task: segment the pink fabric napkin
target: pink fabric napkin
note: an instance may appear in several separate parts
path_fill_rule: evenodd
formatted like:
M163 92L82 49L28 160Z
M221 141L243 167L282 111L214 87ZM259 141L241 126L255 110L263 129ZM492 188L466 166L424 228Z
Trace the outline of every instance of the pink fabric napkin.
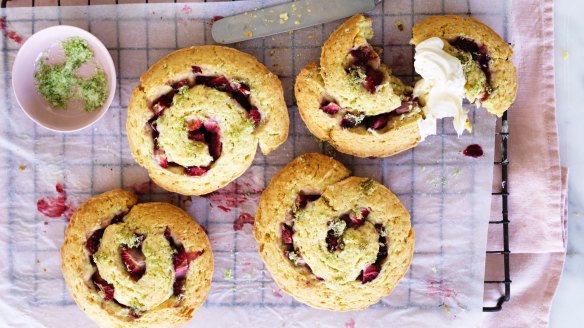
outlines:
M510 28L512 32L510 40L514 45L514 62L518 70L519 87L517 100L508 113L509 123L509 203L511 266L511 301L504 304L501 312L484 314L484 325L488 327L548 327L550 308L563 268L566 246L566 183L567 171L560 166L555 108L553 0L512 1ZM487 257L485 280L503 280L502 255L492 255ZM487 250L502 250L501 227L490 227ZM503 291L503 285L487 285L485 292L485 305L494 305ZM501 201L499 196L494 196L492 204L492 220L501 220ZM498 186L497 178L501 176L496 173L494 183Z

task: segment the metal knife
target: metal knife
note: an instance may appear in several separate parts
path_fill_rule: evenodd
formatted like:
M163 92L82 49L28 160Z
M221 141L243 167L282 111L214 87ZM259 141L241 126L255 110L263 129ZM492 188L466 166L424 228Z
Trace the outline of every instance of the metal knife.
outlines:
M359 13L371 11L380 0L300 0L223 18L215 22L212 27L212 37L217 43L226 44L264 37L292 30L296 30L325 23L350 16Z

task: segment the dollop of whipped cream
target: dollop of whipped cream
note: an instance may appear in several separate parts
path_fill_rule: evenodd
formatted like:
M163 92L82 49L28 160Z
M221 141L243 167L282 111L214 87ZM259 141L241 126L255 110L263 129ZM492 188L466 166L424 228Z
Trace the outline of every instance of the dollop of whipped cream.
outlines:
M467 126L470 130L467 113L462 106L466 83L461 62L456 58L443 50L444 44L443 40L437 37L432 37L418 44L415 49L414 64L415 71L423 77L415 85L413 93L414 97L418 97L424 105L423 110L425 118L418 121L422 141L429 135L436 134L436 120L448 117L454 117L453 124L456 131L460 137Z

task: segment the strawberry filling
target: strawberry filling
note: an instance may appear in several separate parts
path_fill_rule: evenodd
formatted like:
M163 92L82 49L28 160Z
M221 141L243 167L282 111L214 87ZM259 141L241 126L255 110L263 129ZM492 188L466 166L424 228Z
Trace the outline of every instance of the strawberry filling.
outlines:
M352 65L362 67L370 67L374 69L378 69L380 65L380 57L371 46L365 45L351 50L350 53L352 57Z
M355 128L361 126L365 127L366 129L381 130L385 128L391 118L397 116L408 113L418 106L418 98L413 98L410 96L406 96L406 99L402 101L401 105L390 112L371 116L367 116L360 114L354 114L346 111L340 122L340 126L345 129L348 128ZM324 100L321 103L320 109L331 116L336 114L342 109L339 105L332 101Z
M345 68L348 74L351 70L357 70L361 71L358 75L366 75L361 85L371 93L375 93L380 85L384 82L385 78L384 73L379 69L380 63L380 58L377 52L369 45L365 45L351 50L350 53L351 58L349 67Z
M340 107L340 106L333 102L332 101L324 100L321 104L320 109L324 112L330 115L334 115L338 113L341 108Z
M375 279L378 275L381 269L380 265L372 264L366 268L362 271L361 278L362 285L369 282Z
M110 284L100 276L99 272L96 270L94 274L92 275L91 279L94 284L97 288L98 290L102 292L104 300L109 301L113 300L114 296L114 285Z
M282 243L285 245L292 245L293 243L293 232L292 227L284 223L283 226L281 234Z
M298 209L302 209L306 208L306 207L309 201L310 202L315 201L320 198L321 194L307 194L303 191L300 191L297 196L295 200L295 204Z
M146 271L146 260L144 255L142 251L142 243L144 239L144 236L139 236L140 241L138 247L133 247L123 246L121 252L121 257L126 269L130 276L134 281L138 281L142 277Z
M281 234L281 241L284 247L284 256L297 266L305 266L309 268L302 256L299 250L294 247L294 241L293 237L294 233L293 226L295 221L291 220L286 222L282 223ZM294 201L294 203L290 211L288 212L287 217L296 217L298 211L305 209L309 202L317 201L321 196L319 193L308 194L301 190L297 195Z
M254 124L257 129L262 119L259 109L251 104L250 95L251 95L250 88L246 83L233 83L224 76L208 76L202 75L202 68L198 66L191 66L191 72L195 75L193 84L188 78L171 84L172 90L156 99L152 104L151 109L154 115L148 120L147 125L149 126L154 143L154 150L153 155L158 164L163 168L171 166L181 166L173 162L169 162L163 149L160 149L158 143L159 132L157 128L157 119L164 114L164 111L173 105L174 96L178 93L181 88L186 87L190 88L196 85L204 85L229 94L238 104L247 111L248 117ZM194 120L188 124L188 133L190 139L198 142L203 142L207 144L209 148L209 152L215 162L221 156L222 150L222 144L220 140L220 130L218 124L213 121L203 122L199 120ZM205 174L211 167L207 166L205 167L184 167L186 174L190 176L200 176Z
M482 97L479 101L484 101L488 99L490 95L492 87L491 80L492 79L491 72L489 68L489 63L491 58L485 45L480 45L473 40L463 37L458 37L449 41L452 46L462 51L469 52L476 63L484 74L487 82L487 87Z
M170 245L173 250L173 266L175 273L175 280L173 284L173 294L178 297L184 290L184 286L186 282L188 271L190 266L190 262L196 260L204 251L187 252L182 244L176 243L169 228L167 227L164 233L165 238L168 240Z

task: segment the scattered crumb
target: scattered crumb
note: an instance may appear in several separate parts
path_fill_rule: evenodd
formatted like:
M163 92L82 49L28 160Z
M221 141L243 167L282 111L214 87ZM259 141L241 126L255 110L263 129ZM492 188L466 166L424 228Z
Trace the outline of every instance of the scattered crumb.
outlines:
M48 221L44 221L44 225L48 225L49 224Z
M312 9L308 8L305 10L310 13L312 11L310 10Z
M297 17L300 18L302 17L302 14L297 14Z
M450 313L450 308L447 304L443 304L444 311L447 313Z
M249 31L245 31L245 35L250 38L253 37L253 32L248 30Z
M308 35L307 37L308 39L312 39L316 36L312 35Z
M320 43L322 42L318 41L317 40L316 45L320 46L322 44Z
M43 268L43 272L47 272L47 269L45 268Z
M432 267L431 270L434 274L435 273L437 272L437 268L436 267Z
M296 5L294 4L292 4L291 8L292 6L292 12L294 12L295 13L297 9Z
M38 264L40 264L40 260L38 258L36 262Z
M453 171L453 176L455 177L459 177L461 173L461 169L460 168L456 168L454 172Z
M400 31L403 31L404 30L404 26L402 21L398 19L395 23L396 28Z
M280 20L279 21L280 24L284 24L289 18L288 13L281 13L279 16Z
M426 169L426 168L424 165L421 169L423 173Z
M295 20L294 24L296 25L300 25L302 23L298 20Z
M581 215L582 214L578 211L574 211L573 214L575 217L580 217Z
M569 52L566 50L565 50L561 52L562 57L564 60L568 60L569 58Z
M287 34L291 35L295 32L292 30L291 30L287 32L289 33Z
M271 57L275 55L275 49L274 51L273 49L269 51L269 56L271 56Z
M23 171L27 169L27 166L25 165L19 165L19 167L18 167L20 171Z
M225 269L224 274L224 278L227 280L231 280L232 278L232 273L230 269Z

